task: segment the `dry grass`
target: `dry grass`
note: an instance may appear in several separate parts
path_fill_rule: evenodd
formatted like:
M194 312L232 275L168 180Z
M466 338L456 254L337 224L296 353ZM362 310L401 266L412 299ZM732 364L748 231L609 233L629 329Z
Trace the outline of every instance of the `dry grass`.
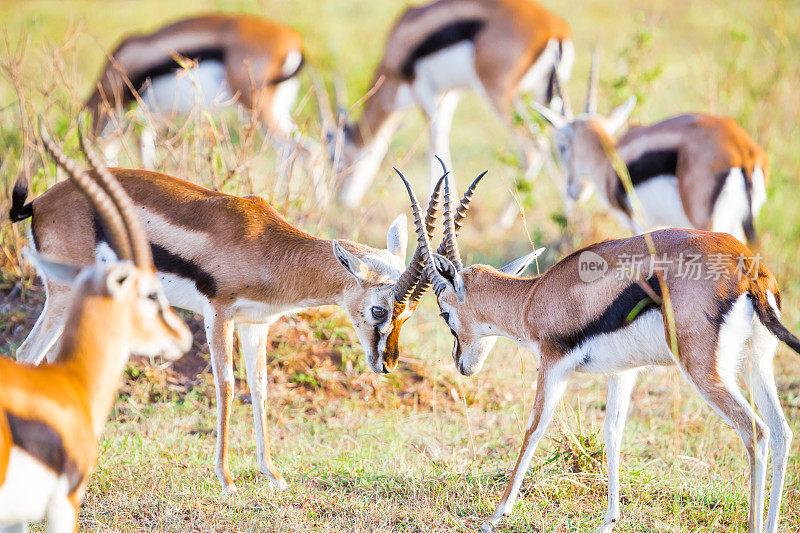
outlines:
M138 361L130 367L102 442L100 461L84 505L83 528L106 531L470 531L492 512L520 447L537 368L533 357L502 341L480 377L465 380L452 369L449 334L442 328L432 301L425 301L403 333L404 355L400 372L384 377L369 374L344 313L327 309L284 320L274 326L270 356L270 426L276 462L292 486L288 492L273 495L254 466L255 445L242 369L233 417L232 469L241 493L235 498L222 497L212 470L215 414L207 351L200 338L190 357L172 367ZM800 267L795 246L800 240L800 213L797 209L800 130L800 67L795 60L800 46L798 3L769 1L755 9L750 3L583 0L568 6L546 1L572 24L579 56L571 86L577 106L589 64L589 46L599 44L602 55L601 109L608 109L633 92L641 98L634 119L645 122L686 110L707 110L736 117L769 152L773 167L768 203L757 224L763 236L763 254L783 286L787 324L800 331ZM32 118L40 113L75 154L75 116L108 50L123 32L151 29L188 13L218 9L264 13L295 25L306 37L309 63L317 66L330 87L337 73L344 73L350 103L367 90L383 37L403 2L346 0L313 4L272 0L98 2L87 0L20 2L0 0L5 33L0 38L0 145L3 149L0 171L7 192L24 163L42 159L32 140ZM745 462L739 441L673 369L645 374L637 388L623 446L623 516L618 531L744 531L747 511ZM260 193L303 229L322 235L353 238L378 246L391 219L408 208L401 187L388 172L381 172L362 210L350 213L312 195L307 170L300 162L289 180L279 179L274 150L240 113L215 116L196 114L160 129L159 169L236 194ZM461 242L466 260L497 264L529 249L528 234L538 244L553 245L541 266L549 265L575 246L624 233L595 201L565 227L555 189L545 178L530 185L520 179L508 136L476 97L466 97L455 118L452 145L459 184L486 167L492 172L479 191ZM554 426L536 456L515 511L499 531L594 531L605 509L605 468L602 456L603 378L580 376L573 379ZM18 253L24 243L23 227L2 222L0 229L1 351L10 355L29 330L41 304L41 293ZM402 163L419 189L424 189L424 124L415 112L409 114L386 163ZM800 434L800 374L795 356L782 349L776 359L779 392L794 432ZM800 531L800 453L792 445L781 531ZM305 134L319 137L310 80L304 74L298 120ZM517 187L526 216L509 231L499 232L493 222ZM43 192L57 177L49 162L32 180L33 195ZM132 112L125 127L134 131L150 118ZM132 135L124 164L138 161ZM336 179L325 173L328 188Z

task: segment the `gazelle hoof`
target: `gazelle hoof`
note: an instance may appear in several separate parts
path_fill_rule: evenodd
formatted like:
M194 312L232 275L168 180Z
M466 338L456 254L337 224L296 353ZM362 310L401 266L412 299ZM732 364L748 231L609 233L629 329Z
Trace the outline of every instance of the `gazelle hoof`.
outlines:
M282 478L277 479L270 479L269 482L271 488L277 492L284 491L288 489L288 483Z
M495 530L495 525L487 521L488 522L484 522L481 526L481 532L484 533L493 533Z

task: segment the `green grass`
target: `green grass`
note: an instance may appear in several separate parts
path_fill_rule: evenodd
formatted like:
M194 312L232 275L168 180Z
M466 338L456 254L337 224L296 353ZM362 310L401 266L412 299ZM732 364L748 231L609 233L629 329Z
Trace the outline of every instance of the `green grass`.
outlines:
M213 472L215 410L210 376L201 376L189 391L170 385L164 370L152 370L126 383L101 443L101 455L83 508L82 528L105 531L472 531L493 511L521 445L521 428L531 409L536 370L534 357L500 341L484 371L474 379L460 378L452 367L450 340L429 297L402 333L404 359L416 365L420 378L411 394L403 375L370 376L341 312L305 325L296 322L277 336L271 357L270 426L275 461L290 483L290 491L275 495L255 467L250 407L237 400L233 414L231 466L241 493L235 498L223 498ZM800 331L799 209L800 79L800 3L788 1L769 2L584 0L567 3L545 1L573 27L578 57L570 87L574 107L581 107L591 46L601 51L601 110L608 110L634 92L640 99L633 120L648 123L682 111L706 111L733 116L768 150L772 166L768 201L758 221L766 262L782 284L786 324ZM92 86L108 49L125 33L151 30L180 16L213 10L260 12L293 25L304 34L308 58L331 88L334 76L343 74L351 103L367 90L387 31L404 4L393 0L341 0L311 3L298 0L44 1L0 0L0 17L6 35L0 41L0 58L6 65L20 42L28 48L19 76L31 112L45 114L59 135L68 135L73 154L76 145L71 120ZM746 531L747 477L743 452L733 430L726 428L674 369L646 373L637 387L622 450L623 517L617 531ZM526 220L501 233L493 224L521 173L505 161L515 157L509 136L477 97L465 96L457 112L451 139L455 169L460 184L487 167L492 171L478 193L460 244L466 261L501 262L529 250L528 233L539 244L559 244L541 262L545 268L577 245L625 233L595 200L568 225L574 238L563 242L561 202L547 178L521 188ZM192 142L173 153L160 152L165 172L240 193L260 192L306 230L381 245L390 220L409 209L401 186L387 169L400 162L419 190L425 189L425 133L420 113L410 111L362 211L348 213L330 205L316 213L299 193L276 183L270 153L233 180L222 182L226 169L238 162L238 143L214 145L212 158L201 157L220 122L197 121L186 135ZM605 510L605 466L601 455L605 383L601 377L576 376L526 479L521 499L499 531L595 531ZM3 184L8 191L19 169L23 135L17 98L6 70L0 74L0 138ZM34 294L31 272L19 266L23 229L3 221L0 230L1 284L8 289L21 280L24 298ZM782 348L775 359L779 393L794 432L800 435L800 373L795 355ZM796 441L791 448L781 532L800 530L800 455ZM14 350L33 311L4 308L0 314L5 354ZM55 181L51 167L31 184L38 194ZM298 111L303 128L315 132L313 105ZM340 355L341 366L322 365L326 350ZM313 332L301 336L285 333L304 327ZM236 117L225 115L222 125L236 124ZM301 94L311 85L303 74Z

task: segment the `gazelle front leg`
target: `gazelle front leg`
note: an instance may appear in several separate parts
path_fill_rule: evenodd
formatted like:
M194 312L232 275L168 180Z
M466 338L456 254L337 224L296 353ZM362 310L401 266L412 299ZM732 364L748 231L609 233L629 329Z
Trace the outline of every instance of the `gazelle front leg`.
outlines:
M513 507L533 455L539 442L544 435L549 424L566 388L567 379L575 366L568 361L548 361L543 352L541 360L534 407L524 439L520 455L512 472L511 480L507 486L495 512L482 526L482 531L487 533L492 531L502 518L508 515Z
M228 463L229 439L229 424L234 391L233 362L232 358L234 322L223 315L223 310L215 308L208 308L204 314L205 328L212 361L212 369L215 382L217 406L217 417L216 474L222 484L226 494L235 494L237 490L230 475Z
M237 324L237 331L245 360L247 380L251 393L257 448L257 462L259 471L269 477L270 483L275 489L282 490L287 489L287 484L272 462L266 415L267 373L266 350L270 323L264 324Z
M619 474L621 441L630 401L631 392L636 380L637 370L630 370L609 376L604 433L604 437L608 469L608 508L604 519L597 533L610 533L620 518L620 483Z

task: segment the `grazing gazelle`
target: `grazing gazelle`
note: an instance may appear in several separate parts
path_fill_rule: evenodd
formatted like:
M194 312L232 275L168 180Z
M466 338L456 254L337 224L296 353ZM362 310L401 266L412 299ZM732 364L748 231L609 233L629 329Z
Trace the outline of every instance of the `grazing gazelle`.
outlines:
M297 75L303 64L302 37L294 29L274 21L251 15L213 14L184 19L163 27L150 34L129 36L123 40L111 54L85 106L93 118L94 134L108 133L123 108L136 100L144 104L148 112L155 115L184 114L196 108L213 110L235 101L245 108L257 123L270 130L277 140L286 142L296 128L291 116L298 89ZM155 158L154 133L146 129L141 138L142 164L151 169ZM114 161L119 148L119 142L111 142L106 149L106 158ZM180 58L189 59L193 64L189 73L182 72Z
M113 237L112 242L120 261L84 267L86 260L60 264L34 252L26 253L44 279L56 279L73 287L65 303L65 335L58 349L58 362L35 367L0 358L0 531L27 531L27 523L47 520L47 532L78 532L78 512L97 454L97 443L112 405L120 378L131 353L177 359L191 347L192 333L169 306L156 275L145 233L130 201L105 168L97 168L94 177L80 171L43 132L45 147L70 177L77 194L85 195L90 205L89 216L95 215Z
M596 114L596 84L590 81L585 113L573 118L569 112L564 117L534 102L535 109L555 128L554 143L567 174L567 192L570 198L578 199L585 184L595 186L604 202L636 233L660 226L684 227L729 233L740 240L756 246L757 238L753 221L766 200L766 184L769 168L767 154L733 119L696 113L675 116L651 125L632 127L617 141L613 136L624 124L635 106L635 99L631 98L604 117ZM636 196L641 204L644 228L633 217L634 206L609 157L615 148L626 165ZM591 72L598 72L594 64Z
M431 3L406 10L390 32L383 57L374 75L374 92L366 101L363 116L358 123L346 124L339 164L345 169L346 179L340 192L343 203L351 208L358 205L378 170L400 121L400 111L412 106L419 106L430 121L430 187L438 176L438 166L433 156L439 154L450 168L449 133L461 89L473 90L485 99L508 127L517 134L529 167L541 156L535 143L514 129L512 114L521 93L532 93L537 100L550 103L555 76L568 79L574 60L574 51L567 23L533 0L437 0Z
M340 305L349 315L372 371L388 373L397 365L400 327L410 317L428 285L420 288L421 254L418 250L404 271L407 237L405 214L396 219L387 232L387 250L375 249L354 242L323 239L308 234L291 225L263 199L253 196L242 198L213 191L165 174L141 170L110 170L131 197L147 231L156 267L170 304L202 314L211 355L218 405L216 472L226 492L236 491L228 466L228 426L234 391L233 362L233 333L237 331L245 359L247 380L251 390L257 443L258 470L268 475L272 485L281 489L287 485L272 462L266 423L266 355L269 326L283 315L309 307L331 304ZM27 186L19 181L12 197L11 220L31 218L31 237L37 249L53 257L86 263L108 255L107 237L90 208L71 182L60 182L26 205ZM69 291L55 279L45 277L47 298L44 310L18 352L19 359L36 363L53 347L63 328ZM475 186L466 191L459 211L463 217ZM433 226L438 190L431 203L429 228Z
M626 239L600 242L572 254L538 277L523 279L517 277L537 251L499 271L481 264L459 269L449 258L432 254L429 237L422 226L417 200L409 184L405 182L412 202L415 224L426 274L433 282L442 316L455 338L453 357L458 371L466 376L478 372L486 359L490 340L501 335L535 352L540 361L535 400L520 455L496 511L482 529L489 532L512 508L537 445L543 436L573 371L609 375L605 430L609 483L608 508L599 531L609 533L620 518L619 464L621 440L631 392L640 367L676 364L706 402L737 431L745 447L750 467L750 533L761 533L768 446L772 453L773 473L766 533L777 532L781 496L792 433L782 412L774 381L772 361L779 339L800 354L800 340L780 323L781 295L774 275L741 243L728 234L671 228ZM739 375L745 379L763 419L756 413L737 385ZM448 231L446 247L459 249ZM452 216L445 210L445 228L451 225Z

